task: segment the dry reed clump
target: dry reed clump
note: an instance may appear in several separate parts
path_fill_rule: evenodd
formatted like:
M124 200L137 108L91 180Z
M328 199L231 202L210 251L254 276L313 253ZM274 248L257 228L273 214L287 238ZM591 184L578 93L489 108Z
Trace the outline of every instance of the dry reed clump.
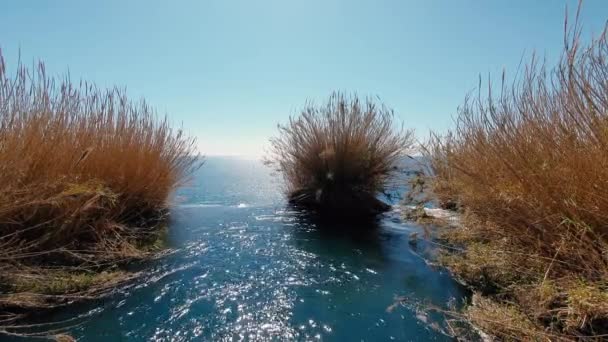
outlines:
M9 75L0 52L0 312L23 306L23 298L36 298L27 302L37 307L54 306L59 297L46 296L75 293L73 297L93 295L130 277L120 270L108 270L111 265L147 255L157 241L169 194L199 163L193 155L193 141L170 127L166 119L159 121L153 110L144 102L130 102L120 89L101 90L88 83L73 84L68 78L57 79L47 76L42 62L33 71L19 64L13 76Z
M319 106L309 102L298 117L291 117L287 125L279 125L279 136L271 140L271 153L268 159L284 177L289 198L292 203L314 209L318 212L334 215L373 215L388 208L385 204L377 199L378 194L386 191L398 169L400 159L413 143L413 132L395 127L393 111L382 104L378 104L369 98L362 102L356 95L349 97L339 93L333 93L325 105Z
M578 20L569 30L566 19L565 47L562 59L556 68L549 71L533 58L519 79L509 87L503 79L500 95L495 97L490 87L488 95L468 98L459 110L456 128L446 136L433 138L427 148L434 173L434 191L442 205L449 207L457 206L466 213L463 228L448 233L448 238L466 248L462 253L453 253L444 261L459 275L493 300L469 309L470 319L503 339L537 339L541 336L556 340L608 338L608 196L608 46L606 30L586 47L581 46ZM503 330L500 317L519 316L532 324L511 324ZM518 315L505 314L519 309ZM497 321L490 326L486 320Z

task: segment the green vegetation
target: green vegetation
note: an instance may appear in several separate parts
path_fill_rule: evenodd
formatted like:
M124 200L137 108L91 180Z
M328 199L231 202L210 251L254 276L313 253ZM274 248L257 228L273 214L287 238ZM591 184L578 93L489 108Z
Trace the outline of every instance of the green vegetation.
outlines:
M491 88L487 97L468 98L459 110L456 128L444 137L435 136L427 147L427 157L431 160L433 175L431 187L440 204L448 208L457 208L463 212L461 228L447 230L443 236L455 246L463 247L462 251L452 251L441 259L459 277L477 291L472 304L465 312L465 316L477 326L503 340L564 340L597 339L608 337L608 133L608 44L606 31L586 47L581 45L578 22L566 34L566 46L560 63L551 71L534 59L525 68L521 77L509 86L504 79L499 97L493 94Z
M335 92L324 105L320 106L308 103L298 117L291 118L287 125L279 125L279 136L271 141L272 148L269 160L284 177L289 198L292 203L336 216L361 214L372 215L384 210L388 207L375 197L386 189L397 170L400 159L413 143L413 133L395 127L393 111L369 99L363 102L355 96L350 98Z
M118 285L138 276L119 269L129 260L145 258L162 248L163 220L166 214L168 196L200 163L193 156L193 140L171 129L166 119L160 120L145 102L130 102L119 89L101 90L88 83L73 84L68 78L47 77L42 63L33 71L19 64L13 76L8 75L3 58L0 53L0 304L1 328L19 316L10 314L23 308L49 308L82 298L90 298L106 294Z

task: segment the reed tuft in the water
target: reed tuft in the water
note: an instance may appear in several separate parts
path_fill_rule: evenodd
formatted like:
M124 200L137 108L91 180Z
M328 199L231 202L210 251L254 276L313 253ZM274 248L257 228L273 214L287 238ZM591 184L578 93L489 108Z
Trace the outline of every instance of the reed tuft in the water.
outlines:
M318 212L337 216L352 215L372 215L387 209L386 205L377 199L377 195L387 190L398 168L400 160L413 143L413 133L396 126L393 111L370 98L362 101L355 95L350 97L335 92L324 105L317 105L309 102L297 117L291 117L288 124L279 126L279 135L271 141L271 153L268 159L284 177L290 201L295 204L313 209Z
M158 245L159 227L167 208L168 195L199 164L194 156L193 141L170 127L166 119L159 119L145 101L132 102L117 88L103 90L84 82L74 83L68 78L47 77L43 63L32 69L19 64L13 73L8 74L4 60L0 55L0 314L15 308L33 308L60 305L76 299L93 297L131 276L110 266L130 259L144 256ZM10 319L3 319L0 330Z

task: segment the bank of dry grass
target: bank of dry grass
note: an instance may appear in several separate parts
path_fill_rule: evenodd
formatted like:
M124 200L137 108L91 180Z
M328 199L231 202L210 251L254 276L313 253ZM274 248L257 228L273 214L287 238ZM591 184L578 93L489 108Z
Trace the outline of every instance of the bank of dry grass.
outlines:
M443 261L482 295L467 312L468 318L489 332L507 340L562 340L608 338L608 46L606 32L586 46L581 45L579 25L575 22L565 33L565 49L559 65L550 71L533 58L514 84L508 85L504 80L498 95L490 89L488 94L468 98L458 112L456 128L446 136L433 138L427 147L434 172L433 190L443 207L460 208L464 213L464 226L446 235L456 245L465 246L464 252L450 253Z
M413 135L411 131L404 130L396 125L392 110L372 99L361 100L356 96L349 97L339 93L334 93L325 104L319 105L308 103L298 116L290 118L289 123L285 125L279 125L279 135L271 141L269 160L284 177L289 197L292 202L337 216L376 213L387 207L375 198L390 186L394 176L399 170L400 159L413 144Z
M94 296L132 276L111 267L128 260L147 256L158 245L159 226L166 212L168 195L199 164L193 156L193 141L170 127L166 119L159 119L145 101L135 102L128 100L123 91L116 89L103 90L85 82L74 83L68 78L47 77L43 63L32 69L19 64L10 74L0 53L0 312L21 308L50 307L67 302L71 298ZM0 329L15 316L1 316Z

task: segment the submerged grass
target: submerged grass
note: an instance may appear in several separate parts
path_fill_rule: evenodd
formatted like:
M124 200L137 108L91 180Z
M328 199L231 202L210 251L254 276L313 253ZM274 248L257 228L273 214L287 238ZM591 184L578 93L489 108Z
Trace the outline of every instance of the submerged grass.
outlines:
M433 138L427 148L433 171L433 191L442 206L463 210L463 226L446 234L446 238L456 245L465 246L464 251L450 253L443 260L453 271L479 292L477 299L466 313L468 318L488 332L504 340L556 340L599 339L608 337L608 167L608 46L606 30L586 47L581 44L578 20L571 27L566 20L565 47L561 62L550 71L533 58L516 82L509 86L503 79L501 92L496 97L490 86L488 95L468 98L458 112L457 125L447 136Z
M0 289L0 312L22 307L51 307L63 302L60 295L81 294L86 298L133 276L110 267L131 259L144 257L158 249L159 226L166 214L168 196L199 163L194 156L193 140L184 136L181 130L173 130L166 119L159 119L148 103L129 101L123 91L116 88L103 90L84 82L75 84L68 78L54 78L46 75L44 63L30 70L19 63L13 75L9 75L0 52Z
M335 92L324 105L307 104L299 116L290 118L288 125L279 125L279 135L271 141L271 152L268 159L284 177L290 202L314 209L320 212L338 216L360 214L365 215L377 213L385 209L386 205L376 199L377 195L385 191L391 185L392 177L398 172L400 159L413 144L413 133L395 126L393 111L369 98L362 102L356 95L351 97Z

